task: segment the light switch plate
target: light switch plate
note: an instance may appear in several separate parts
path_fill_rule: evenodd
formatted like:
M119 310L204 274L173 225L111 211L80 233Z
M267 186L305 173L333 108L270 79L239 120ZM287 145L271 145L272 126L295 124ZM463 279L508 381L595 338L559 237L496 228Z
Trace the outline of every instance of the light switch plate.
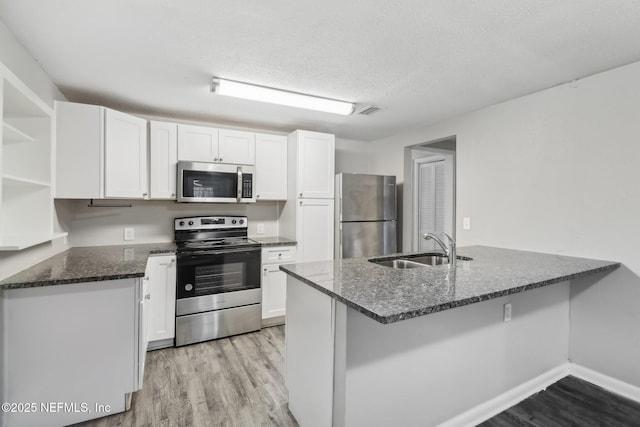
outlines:
M134 240L134 228L132 227L125 227L124 230L124 235L123 239L126 241L130 241Z
M463 230L470 230L471 228L471 218L469 217L464 217L463 220Z
M258 223L257 226L257 234L264 234L264 224L262 223Z

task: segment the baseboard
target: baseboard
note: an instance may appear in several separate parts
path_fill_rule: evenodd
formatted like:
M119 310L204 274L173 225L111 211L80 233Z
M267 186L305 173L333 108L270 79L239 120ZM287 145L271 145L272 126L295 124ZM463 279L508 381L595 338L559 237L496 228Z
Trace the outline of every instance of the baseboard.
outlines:
M461 414L439 425L438 427L464 427L475 426L513 406L532 395L546 388L554 383L570 374L570 364L567 363L550 370L496 397Z
M285 317L283 314L282 316L272 317L273 318L262 319L262 321L261 326L264 328L274 326L281 325L285 323Z
M640 403L640 388L606 375L592 370L576 364L570 364L570 375L571 375L591 383L611 392L635 401Z
M640 402L640 388L584 367L571 363L566 363L551 370L504 393L453 418L439 425L438 427L468 427L477 425L513 406L525 399L545 389L552 384L569 375L579 378L614 393L635 401Z

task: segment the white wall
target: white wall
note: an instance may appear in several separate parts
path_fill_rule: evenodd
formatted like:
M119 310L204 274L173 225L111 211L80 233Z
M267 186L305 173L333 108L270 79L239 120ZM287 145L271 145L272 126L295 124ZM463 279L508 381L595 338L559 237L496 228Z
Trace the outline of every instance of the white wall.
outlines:
M64 99L64 97L47 74L15 38L5 25L0 20L0 61L15 74L48 105L53 106L53 99ZM63 238L56 241L42 244L35 247L15 252L0 252L0 279L7 277L33 264L43 260L67 248ZM54 218L54 230L59 231L66 228L65 224L66 218L61 214L59 218Z
M571 302L572 330L571 359L591 369L640 387L640 258L637 250L640 233L637 221L640 216L640 190L638 168L640 155L640 62L568 84L486 108L415 131L373 142L370 151L370 173L387 173L402 176L403 147L454 135L457 142L457 236L459 245L479 244L620 261L626 266L595 281L573 281ZM461 226L461 217L471 217L472 230L463 231Z
M367 152L368 148L368 143L363 141L353 140L336 137L335 146L335 173L358 173L365 174L369 173Z

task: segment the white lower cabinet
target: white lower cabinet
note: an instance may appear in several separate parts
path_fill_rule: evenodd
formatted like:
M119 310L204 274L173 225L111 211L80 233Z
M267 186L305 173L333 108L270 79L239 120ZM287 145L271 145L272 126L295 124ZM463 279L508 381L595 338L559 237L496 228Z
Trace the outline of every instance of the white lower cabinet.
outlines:
M279 269L280 265L296 262L296 246L273 246L262 249L262 313L263 325L267 326L284 323L286 297L286 274Z
M140 389L145 357L141 319L143 315L141 280L137 278L89 282L8 290L2 291L2 321L1 335L4 367L0 379L4 401L23 405L21 411L0 413L0 425L16 427L28 426L55 427L73 424L125 411L127 396Z
M147 336L149 342L148 349L155 349L173 346L173 340L175 336L176 272L176 255L152 255L148 259L145 276L148 288L145 298L147 304L146 309Z

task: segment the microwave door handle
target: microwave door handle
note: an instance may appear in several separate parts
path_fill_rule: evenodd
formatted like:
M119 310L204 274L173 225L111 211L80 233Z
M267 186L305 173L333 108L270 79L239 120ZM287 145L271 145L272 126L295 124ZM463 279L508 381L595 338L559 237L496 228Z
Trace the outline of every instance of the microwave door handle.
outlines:
M242 170L241 166L238 166L237 169L238 182L237 183L237 201L240 202L242 198L242 183L243 177Z

